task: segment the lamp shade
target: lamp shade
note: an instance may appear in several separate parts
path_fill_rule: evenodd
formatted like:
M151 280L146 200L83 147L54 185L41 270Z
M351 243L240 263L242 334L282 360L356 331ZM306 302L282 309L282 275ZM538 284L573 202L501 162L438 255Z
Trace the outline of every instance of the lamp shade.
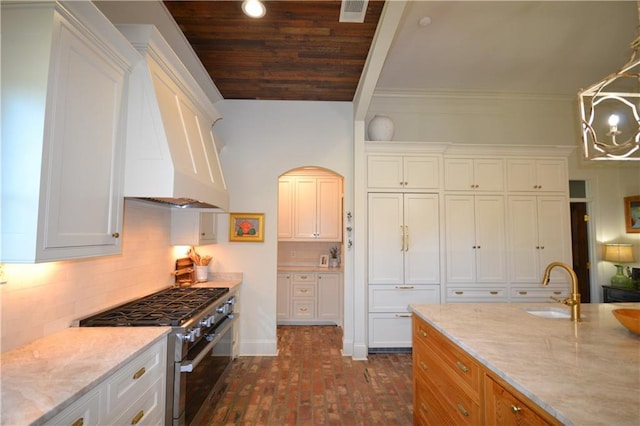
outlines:
M630 263L635 261L632 244L605 244L604 260L616 263Z

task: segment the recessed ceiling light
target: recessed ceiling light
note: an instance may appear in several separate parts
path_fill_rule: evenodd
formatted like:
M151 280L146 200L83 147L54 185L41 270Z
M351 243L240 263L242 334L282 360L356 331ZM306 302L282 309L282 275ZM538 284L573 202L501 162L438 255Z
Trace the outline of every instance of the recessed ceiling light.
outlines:
M242 9L245 14L250 17L255 18L259 18L263 17L266 13L266 8L263 3L259 0L244 0L242 3Z

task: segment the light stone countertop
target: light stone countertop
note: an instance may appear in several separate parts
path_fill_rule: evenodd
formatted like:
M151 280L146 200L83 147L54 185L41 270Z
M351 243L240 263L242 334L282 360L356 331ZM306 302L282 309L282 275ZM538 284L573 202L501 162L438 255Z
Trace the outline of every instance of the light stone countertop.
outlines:
M278 272L317 272L324 273L322 272L328 273L332 272L336 273L343 272L343 268L342 266L334 268L323 267L315 266L278 266L277 268Z
M546 303L497 304L473 303L472 304L410 305L409 309L440 331L488 368L565 424L633 426L640 426L640 336L631 333L616 320L611 311L617 308L640 308L640 303L581 304L583 322L576 323L564 318L540 318L526 312L522 308L538 307L570 310L563 305Z
M233 290L242 283L243 275L242 273L227 273L215 272L208 274L208 281L193 284L193 287L200 287L223 288L229 288L229 290Z
M41 424L49 420L77 399L85 394L132 359L139 353L170 333L171 327L72 327L3 353L0 355L1 375L1 411L0 421L1 425L18 425Z

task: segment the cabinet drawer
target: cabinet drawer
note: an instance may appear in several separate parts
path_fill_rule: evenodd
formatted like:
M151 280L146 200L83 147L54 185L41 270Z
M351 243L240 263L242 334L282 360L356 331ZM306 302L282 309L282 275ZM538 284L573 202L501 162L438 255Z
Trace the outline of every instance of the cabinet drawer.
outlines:
M108 416L121 412L123 408L128 406L155 382L159 377L163 379L165 372L166 348L165 343L165 339L155 344L129 363L111 378L106 383L106 412Z
M500 302L509 300L508 299L506 288L501 287L491 288L479 288L457 287L447 287L446 296L448 302L464 302L481 301L485 302L492 301Z
M164 403L165 393L164 395L165 384L163 378L158 378L137 400L122 412L114 413L113 421L112 419L105 424L124 425L155 425L164 423Z
M315 318L315 300L301 299L293 299L292 304L292 319L302 319L309 320Z
M525 403L515 395L506 389L487 375L485 378L485 405L486 409L485 418L487 424L514 425L547 425L560 424L549 416L542 412L540 408L535 408Z
M511 288L511 300L514 302L554 302L549 298L553 297L561 299L569 297L569 288L538 288L532 288L522 287L520 288Z
M292 289L292 297L308 297L312 298L315 297L315 292L316 288L314 284L293 284Z
M408 312L408 304L420 304L439 303L440 299L440 286L420 285L369 285L369 312Z
M316 282L316 274L314 273L294 273L293 276L293 282L306 283Z
M414 373L416 377L425 379L423 385L430 389L433 394L438 396L448 418L454 419L454 423L473 424L480 424L482 416L479 403L479 394L475 392L472 396L467 390L463 389L457 381L450 375L448 366L432 351L426 345L417 345L414 348Z
M444 423L449 424L454 424L453 420L448 416L448 411L445 407L447 401L442 401L440 395L435 394L431 391L430 386L424 378L419 375L414 371L414 396L413 400L414 406L413 410L414 424L419 425L431 425L438 426Z
M96 389L86 394L46 423L46 425L58 426L67 425L91 425L100 423L99 417L100 409L100 394L99 390Z
M411 323L412 313L371 313L369 316L369 327L368 344L369 348L409 348L412 346L411 335Z
M414 339L416 343L414 350L420 350L424 349L430 351L430 354L424 352L422 356L435 355L441 362L442 370L456 383L467 390L474 398L478 397L480 390L480 384L482 375L480 367L468 354L463 351L428 324L420 319L416 318L414 322Z

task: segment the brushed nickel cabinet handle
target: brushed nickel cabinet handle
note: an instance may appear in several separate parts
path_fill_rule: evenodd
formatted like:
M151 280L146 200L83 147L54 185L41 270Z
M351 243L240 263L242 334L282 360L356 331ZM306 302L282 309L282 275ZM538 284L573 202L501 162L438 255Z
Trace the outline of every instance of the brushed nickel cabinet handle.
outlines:
M146 370L145 367L143 367L140 369L135 373L134 374L132 378L135 380L139 379L141 377L145 374Z
M467 366L460 361L456 361L456 365L459 369L465 373L467 373L469 370Z
M458 409L461 414L465 417L469 417L469 413L468 412L461 403L458 403L457 406Z

